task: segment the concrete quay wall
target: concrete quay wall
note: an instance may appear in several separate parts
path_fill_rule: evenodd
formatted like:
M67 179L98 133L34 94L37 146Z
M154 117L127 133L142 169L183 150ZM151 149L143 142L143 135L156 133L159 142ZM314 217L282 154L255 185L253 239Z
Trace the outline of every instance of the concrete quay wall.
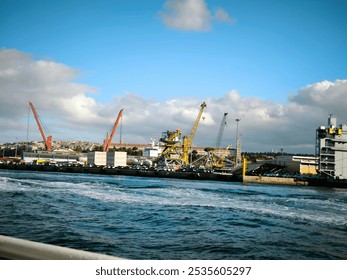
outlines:
M243 183L249 183L266 184L283 185L287 185L304 186L308 185L308 182L299 180L296 178L290 178L276 177L256 176L243 176Z

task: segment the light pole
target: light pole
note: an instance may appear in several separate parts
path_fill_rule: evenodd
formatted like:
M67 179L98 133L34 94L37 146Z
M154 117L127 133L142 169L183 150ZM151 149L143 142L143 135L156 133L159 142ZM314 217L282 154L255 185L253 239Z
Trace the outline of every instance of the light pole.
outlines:
M242 120L238 118L234 120L237 122L236 136L236 139L240 138L238 136L238 129L239 121Z
M16 137L16 141L15 150L15 157L17 157L18 145L18 137Z
M241 162L241 148L239 136L239 121L242 119L238 118L236 120L235 118L236 124L236 141L235 162L235 166L239 166L239 165Z

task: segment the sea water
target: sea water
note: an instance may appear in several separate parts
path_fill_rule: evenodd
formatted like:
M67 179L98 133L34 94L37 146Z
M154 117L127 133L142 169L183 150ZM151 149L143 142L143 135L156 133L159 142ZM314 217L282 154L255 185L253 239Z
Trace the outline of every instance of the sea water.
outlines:
M121 176L0 170L0 234L56 245L112 255L132 259L324 259L347 259L347 189L247 184L235 182L200 181L188 180Z

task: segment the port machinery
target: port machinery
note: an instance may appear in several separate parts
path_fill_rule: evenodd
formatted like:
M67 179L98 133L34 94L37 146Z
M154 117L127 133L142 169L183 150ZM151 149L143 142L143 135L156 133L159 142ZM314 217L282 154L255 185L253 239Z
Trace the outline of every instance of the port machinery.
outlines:
M29 101L29 106L31 110L32 111L37 124L42 137L45 145L45 148L47 152L51 152L52 148L52 136L46 136L42 127L39 117L33 104Z
M228 113L224 113L220 126L216 142L216 147L217 155L215 152L210 156L213 169L214 168L224 168L225 166L225 159L223 159L220 155L220 147L224 131L224 130L227 125L227 119Z
M108 152L110 148L111 144L112 141L118 126L119 122L122 117L123 111L123 109L121 109L119 113L111 131L111 133L107 133L106 135L106 139L104 140L103 151L104 152Z
M189 165L189 151L191 147L193 139L194 139L197 129L201 119L202 115L203 112L206 107L206 103L204 102L203 102L200 107L200 109L192 128L190 132L189 137L188 136L184 136L183 139L183 152L182 159L185 164L185 165Z
M161 142L165 143L165 147L162 153L162 156L167 160L177 160L181 157L177 156L179 155L179 151L178 149L182 146L179 144L181 140L181 134L182 134L180 129L176 129L176 131L172 131L168 130L162 133L162 137L160 139Z
M177 169L183 166L189 166L189 152L198 127L200 121L204 110L206 106L206 102L203 102L200 107L198 114L191 130L188 136L183 136L182 140L182 133L180 129L176 129L176 131L172 131L168 130L162 133L162 137L160 139L161 142L165 143L165 147L163 151L159 160L159 166L164 165L165 168L172 169Z
M221 144L222 137L224 132L224 129L227 124L227 117L228 113L224 113L220 126L220 127L217 138L216 143L216 149L219 149Z
M233 163L228 160L224 158L220 155L220 146L224 131L224 129L227 124L227 117L228 113L224 113L220 126L219 131L217 137L215 148L205 148L206 155L204 155L200 157L194 161L190 163L190 166L194 167L195 166L203 166L207 170L223 169L225 166L225 161L226 161L230 163Z

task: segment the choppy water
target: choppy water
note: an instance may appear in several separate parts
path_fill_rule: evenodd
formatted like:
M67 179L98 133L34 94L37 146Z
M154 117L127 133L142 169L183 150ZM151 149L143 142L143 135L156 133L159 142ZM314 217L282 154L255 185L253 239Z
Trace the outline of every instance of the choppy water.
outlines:
M347 189L337 189L302 187L259 185L243 185L239 183L116 176L107 176L84 174L43 173L0 170L0 234L69 247L134 259L347 259Z

